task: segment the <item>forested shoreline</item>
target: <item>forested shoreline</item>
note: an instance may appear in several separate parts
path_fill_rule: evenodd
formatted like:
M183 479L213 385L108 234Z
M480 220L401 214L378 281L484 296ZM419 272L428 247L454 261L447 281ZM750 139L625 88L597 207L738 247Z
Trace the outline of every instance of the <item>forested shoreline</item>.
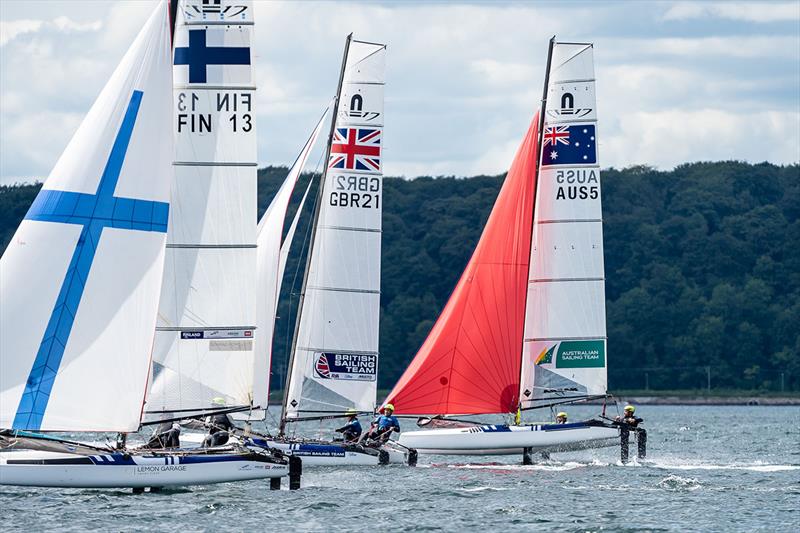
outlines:
M668 172L642 167L602 171L610 389L701 389L712 388L800 392L800 167L732 162L684 164ZM469 259L501 185L503 176L479 176L470 178L424 177L413 179L389 178L384 179L380 363L380 387L390 387L403 371L432 326ZM286 366L286 351L293 325L292 307L303 275L297 275L309 218L303 217L287 270L276 332L273 370L278 386ZM3 251L38 191L39 185L0 186L0 244ZM259 212L263 211L288 170L282 166L259 170ZM297 187L294 202L298 202L302 187Z

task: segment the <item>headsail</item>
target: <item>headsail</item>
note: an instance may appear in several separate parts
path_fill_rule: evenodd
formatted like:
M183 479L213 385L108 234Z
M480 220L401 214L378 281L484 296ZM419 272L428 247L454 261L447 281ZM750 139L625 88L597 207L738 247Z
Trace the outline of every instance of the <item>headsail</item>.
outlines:
M522 408L536 405L536 400L559 397L577 397L606 393L606 339L602 215L597 147L597 122L592 44L553 43L543 135L541 169L536 203L526 316L521 390Z
M292 193L305 165L307 158L315 145L319 134L328 115L328 109L326 109L269 206L259 222L257 232L257 311L256 352L254 374L254 397L260 399L260 405L266 410L269 391L269 372L271 361L273 336L283 273L296 226L305 200L305 194L283 244L281 241L286 214Z
M329 159L319 195L314 234L299 311L284 407L284 417L297 417L304 413L341 412L348 408L370 411L374 408L377 384L382 190L382 151L385 45L348 39L335 115L328 147Z
M223 397L230 406L257 406L267 398L254 396L256 305L256 216L257 166L254 86L251 59L253 8L250 0L223 0L212 3L199 0L182 0L178 5L174 42L174 82L175 182L172 190L173 210L170 216L166 263L154 352L152 383L146 406L147 412L208 408L213 397Z
M517 408L525 297L530 247L539 119L537 113L513 161L475 251L443 311L414 359L387 398L399 414L477 414L514 412Z
M0 428L48 431L134 431L138 429L148 373L163 268L172 170L172 138L169 134L171 111L171 62L167 3L161 3L147 22L82 123L46 181L0 261Z

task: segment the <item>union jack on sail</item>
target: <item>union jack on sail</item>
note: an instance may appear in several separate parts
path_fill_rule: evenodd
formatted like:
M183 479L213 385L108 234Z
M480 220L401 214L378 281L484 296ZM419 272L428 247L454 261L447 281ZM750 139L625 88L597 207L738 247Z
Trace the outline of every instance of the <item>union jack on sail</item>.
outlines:
M380 164L381 130L372 128L336 128L331 148L329 168L334 169L359 170L380 172L381 168Z

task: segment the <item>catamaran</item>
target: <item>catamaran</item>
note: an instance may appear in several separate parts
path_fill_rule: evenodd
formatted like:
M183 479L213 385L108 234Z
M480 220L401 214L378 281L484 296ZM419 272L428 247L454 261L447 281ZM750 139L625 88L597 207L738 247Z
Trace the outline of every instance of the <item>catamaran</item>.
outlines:
M377 447L306 438L287 432L287 428L299 422L343 417L348 410L370 416L375 412L377 387L382 197L382 140L383 124L385 45L357 40L347 37L326 151L326 169L321 178L312 224L312 235L301 294L282 407L279 437L267 441L268 445L302 458L304 465L367 465L406 461L408 451L391 443Z
M114 445L82 443L49 435L45 432L128 434L140 430L148 383L153 381L146 406L160 405L177 410L163 386L168 371L150 373L151 354L159 362L173 356L198 356L198 332L219 359L232 359L248 350L249 327L228 328L225 319L250 319L255 306L239 300L234 310L227 292L255 277L255 255L250 244L256 232L241 221L248 215L255 219L255 153L250 56L253 5L245 0L212 4L199 0L185 0L178 4L160 3L110 79L42 187L0 262L0 429L0 484L66 487L156 487L278 477L288 474L288 459L280 453L245 441L215 448L154 450L126 447L123 437ZM237 273L233 285L217 286L225 270ZM212 299L221 310L218 314L189 314L198 308L209 310ZM252 191L252 207L240 199L240 191ZM203 221L224 219L228 224L212 226ZM173 39L170 13L178 19Z
M599 419L567 423L522 424L521 415L528 410L606 397L607 372L602 223L592 43L550 43L541 113L537 113L517 153L473 255L446 306L416 356L387 398L399 415L417 415L426 429L402 433L399 442L422 453L451 454L510 454L559 451L614 445L620 437L618 428ZM491 414L513 416L511 424L484 424L459 417Z

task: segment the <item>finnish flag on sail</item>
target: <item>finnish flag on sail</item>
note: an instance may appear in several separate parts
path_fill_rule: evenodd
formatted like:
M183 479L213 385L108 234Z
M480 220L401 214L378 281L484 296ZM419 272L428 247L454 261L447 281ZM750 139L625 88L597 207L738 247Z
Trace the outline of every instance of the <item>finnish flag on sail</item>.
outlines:
M596 141L596 133L595 126L591 124L581 125L561 125L545 126L543 137L542 166L562 165L596 164L597 160Z
M209 27L195 28L190 26L187 30L176 32L174 58L174 82L178 84L195 83L222 85L252 85L251 62L251 28L245 25L234 29Z

